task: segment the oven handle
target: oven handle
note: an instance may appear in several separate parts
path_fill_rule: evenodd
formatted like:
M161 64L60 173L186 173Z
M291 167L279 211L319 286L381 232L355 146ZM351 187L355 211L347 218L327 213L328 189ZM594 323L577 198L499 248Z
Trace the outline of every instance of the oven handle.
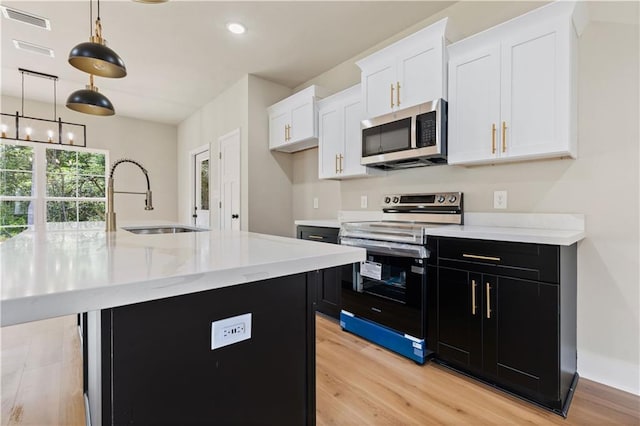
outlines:
M374 240L358 239L354 238L342 237L340 243L344 245L363 248L373 253L400 257L417 258L424 259L429 258L430 253L428 249L424 246Z

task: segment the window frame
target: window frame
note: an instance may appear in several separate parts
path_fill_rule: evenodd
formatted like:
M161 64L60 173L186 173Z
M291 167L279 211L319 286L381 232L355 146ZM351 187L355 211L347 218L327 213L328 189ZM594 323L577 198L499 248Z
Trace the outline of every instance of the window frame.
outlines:
M39 143L13 140L8 140L0 139L0 144L5 145L16 145L29 147L33 149L32 174L33 172L32 191L30 196L8 196L0 194L0 201L29 201L34 202L34 206L33 215L34 219L33 224L27 224L27 229L32 228L36 229L43 228L47 222L47 201L67 201L72 202L95 201L105 203L105 213L106 215L107 186L110 163L108 150L69 145ZM47 149L70 151L104 155L105 161L104 179L105 187L105 197L69 197L47 196ZM0 228L8 228L15 226L0 225ZM67 223L79 223L76 219Z

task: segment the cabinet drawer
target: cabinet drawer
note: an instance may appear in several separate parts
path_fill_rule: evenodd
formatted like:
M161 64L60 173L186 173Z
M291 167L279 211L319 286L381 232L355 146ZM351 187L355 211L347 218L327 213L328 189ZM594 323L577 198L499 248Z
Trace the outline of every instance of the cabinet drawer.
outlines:
M438 261L440 266L445 266L464 269L472 271L539 281L550 283L559 283L559 247L550 245L468 239L450 238L440 238L438 245Z
M300 239L309 240L334 244L338 244L338 235L339 229L335 228L316 227L308 226L297 226L297 237Z

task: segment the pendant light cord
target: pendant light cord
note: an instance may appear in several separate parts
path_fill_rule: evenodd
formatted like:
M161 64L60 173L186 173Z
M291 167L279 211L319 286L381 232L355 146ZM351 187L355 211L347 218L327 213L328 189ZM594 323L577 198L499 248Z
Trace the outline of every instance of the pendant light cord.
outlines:
M93 5L93 0L90 0L90 40L92 36L93 38L93 10L92 3Z

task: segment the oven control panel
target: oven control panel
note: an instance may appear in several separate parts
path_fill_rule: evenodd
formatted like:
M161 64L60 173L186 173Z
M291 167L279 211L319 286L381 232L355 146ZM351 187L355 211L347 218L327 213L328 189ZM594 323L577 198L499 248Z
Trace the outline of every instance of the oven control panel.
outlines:
M416 206L429 207L443 206L452 207L461 207L462 203L462 192L443 192L441 193L409 194L388 194L383 196L382 203L383 208L404 207L402 206L410 207L408 206L418 207Z

